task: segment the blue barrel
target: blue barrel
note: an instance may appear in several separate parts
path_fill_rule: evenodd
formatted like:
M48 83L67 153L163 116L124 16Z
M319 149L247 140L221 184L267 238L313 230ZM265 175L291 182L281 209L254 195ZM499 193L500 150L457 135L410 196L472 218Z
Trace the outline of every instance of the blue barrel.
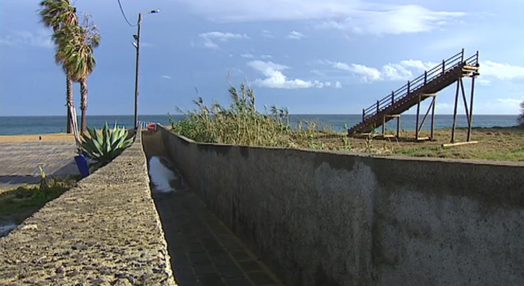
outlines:
M82 154L75 157L75 161L82 177L83 178L87 177L89 174L90 173L88 164L86 159L84 155Z

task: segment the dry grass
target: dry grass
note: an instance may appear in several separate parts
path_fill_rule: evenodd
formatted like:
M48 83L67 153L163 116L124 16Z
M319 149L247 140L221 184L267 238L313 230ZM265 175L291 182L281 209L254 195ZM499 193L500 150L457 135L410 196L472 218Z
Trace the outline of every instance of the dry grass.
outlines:
M385 138L376 137L372 139L369 137L355 137L349 138L349 143L352 151L383 154L401 155L415 157L430 157L464 159L473 159L507 161L524 161L524 128L512 127L507 127L503 128L473 128L472 133L471 140L480 142L475 144L443 148L441 144L450 143L451 135L451 129L440 129L435 131L435 140L416 142L414 131L409 131L401 132L401 139L391 138ZM346 134L340 133L324 133L317 136L325 145L327 149L339 149L341 138L346 137ZM466 141L466 130L461 128L456 130L456 142L462 142ZM423 131L420 136L429 136L429 131Z

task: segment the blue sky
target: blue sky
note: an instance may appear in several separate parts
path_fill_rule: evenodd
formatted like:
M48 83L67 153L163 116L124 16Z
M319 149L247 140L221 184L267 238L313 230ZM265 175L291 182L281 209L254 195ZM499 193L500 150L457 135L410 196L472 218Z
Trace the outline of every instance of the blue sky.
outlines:
M420 0L377 0L373 2L356 0L120 0L131 23L136 23L138 13L160 8L161 13L145 15L142 27L140 114L163 114L175 112L175 107L193 108L192 102L197 96L195 88L208 104L214 99L222 103L228 104L228 74L235 85L243 81L254 87L259 107L270 105L285 106L294 114L360 114L361 110L423 72L425 68L464 49L470 54L480 51L481 64L474 105L474 114L519 114L519 102L524 98L524 40L522 36L524 0L478 1ZM27 115L61 115L65 113L65 80L62 69L54 64L54 49L49 36L51 32L41 26L37 13L39 0L2 0L0 4L0 116ZM95 52L97 66L89 81L89 115L133 114L135 51L132 36L137 30L127 24L121 14L116 0L75 0L78 10L92 15L102 34L102 44ZM450 87L438 95L437 113L448 114L452 112L455 87ZM75 105L80 106L78 87L75 85Z

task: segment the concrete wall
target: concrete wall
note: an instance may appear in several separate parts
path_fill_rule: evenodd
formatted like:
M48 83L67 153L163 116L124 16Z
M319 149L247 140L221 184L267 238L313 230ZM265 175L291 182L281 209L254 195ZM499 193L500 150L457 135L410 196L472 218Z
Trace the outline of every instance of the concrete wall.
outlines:
M73 188L55 200L48 203L7 236L0 240L0 285L175 285L171 272L166 241L155 206L150 194L146 160L142 147L140 132L134 143L112 162L81 181Z
M524 164L497 164L486 162L452 161L370 157L356 154L204 144L199 144L161 129L166 150L192 188L220 218L265 261L287 285L524 285Z

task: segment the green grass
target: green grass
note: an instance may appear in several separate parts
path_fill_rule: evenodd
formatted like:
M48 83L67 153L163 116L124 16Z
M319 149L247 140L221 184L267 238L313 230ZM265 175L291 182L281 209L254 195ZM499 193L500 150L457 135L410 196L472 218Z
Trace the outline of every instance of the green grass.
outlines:
M0 194L0 220L13 220L17 223L19 223L36 211L42 207L48 202L55 199L76 184L79 178L75 177L65 178L60 178L46 179L41 181L40 185L27 185L21 186L13 190L5 191Z

